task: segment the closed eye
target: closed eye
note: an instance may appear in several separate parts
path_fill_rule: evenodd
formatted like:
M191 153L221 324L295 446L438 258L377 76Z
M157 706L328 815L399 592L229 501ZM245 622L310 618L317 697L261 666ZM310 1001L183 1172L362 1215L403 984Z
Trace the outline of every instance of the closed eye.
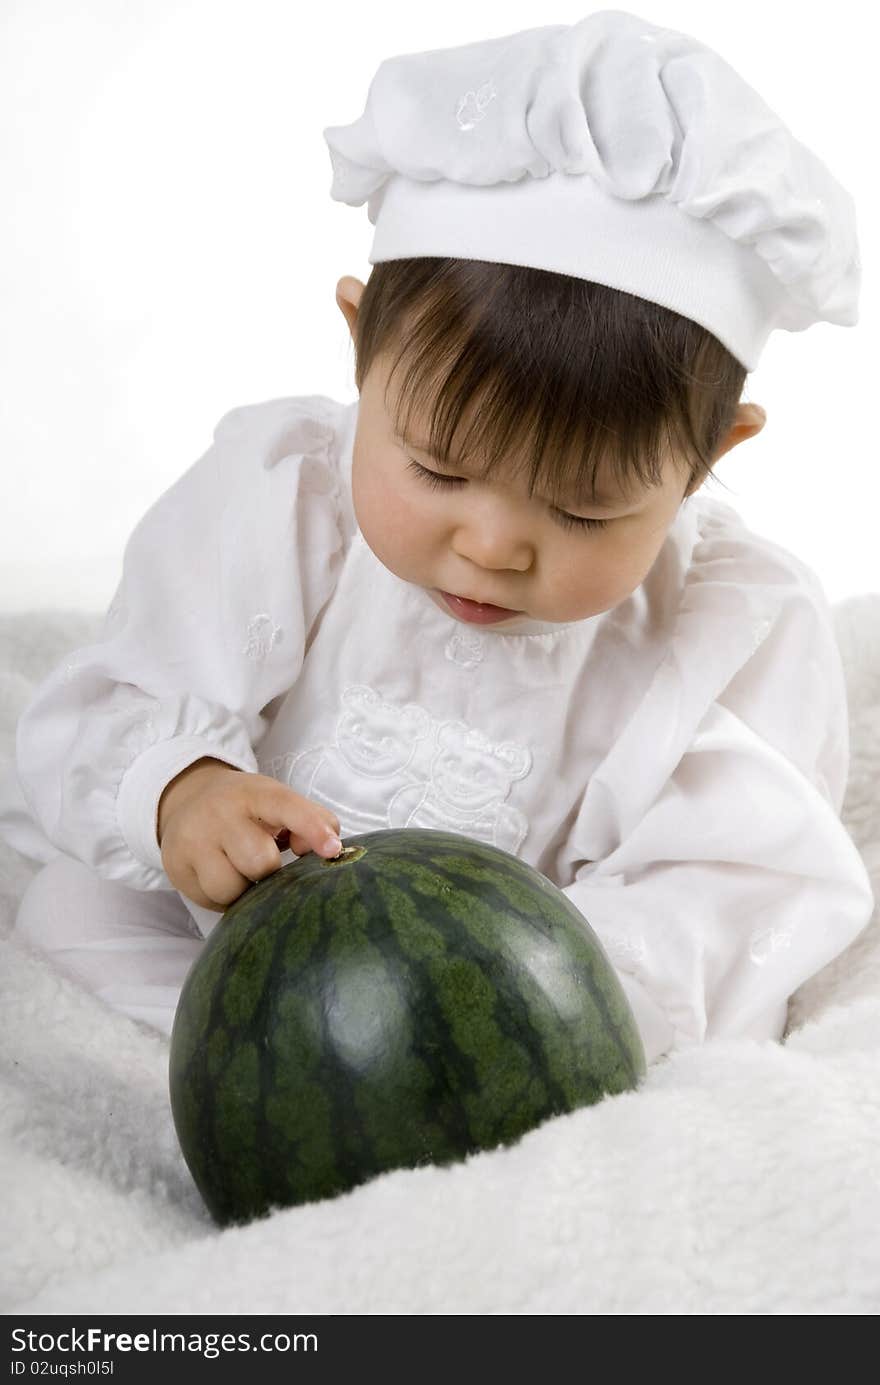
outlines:
M408 468L428 485L434 489L460 486L466 484L466 478L448 477L432 471L422 466L414 459L410 458ZM611 521L573 515L551 506L551 511L555 519L563 528L570 529L578 527L585 529L601 529L606 527Z

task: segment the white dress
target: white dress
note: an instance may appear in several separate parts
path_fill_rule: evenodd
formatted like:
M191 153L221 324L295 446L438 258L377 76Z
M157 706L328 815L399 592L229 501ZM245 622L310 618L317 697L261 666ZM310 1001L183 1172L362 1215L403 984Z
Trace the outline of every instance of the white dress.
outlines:
M380 828L425 827L460 832L518 855L552 880L588 919L620 976L642 1033L647 1059L717 1036L782 1037L790 994L847 947L869 922L874 902L866 868L839 816L847 780L849 748L845 683L828 606L819 579L800 559L747 528L733 507L700 491L684 503L644 583L608 613L565 624L528 620L498 628L463 625L382 565L360 534L351 503L351 456L358 404L300 395L234 408L217 425L212 446L147 510L126 545L122 578L98 642L73 653L42 682L19 720L16 746L21 802L0 815L0 833L26 854L48 862L60 852L117 888L113 900L173 909L187 938L181 976L165 980L169 1015L199 940L222 917L171 891L156 836L157 804L167 782L203 755L274 777L336 812L344 837ZM133 958L131 988L150 979L134 972L151 966L149 947Z

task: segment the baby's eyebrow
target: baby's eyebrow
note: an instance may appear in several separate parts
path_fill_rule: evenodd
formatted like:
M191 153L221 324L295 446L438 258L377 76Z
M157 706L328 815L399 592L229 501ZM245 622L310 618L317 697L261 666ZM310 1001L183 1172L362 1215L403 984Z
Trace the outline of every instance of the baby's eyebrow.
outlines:
M622 508L632 502L627 497L613 497L603 493L595 492L588 496L571 496L560 503L573 507L586 505L597 509L610 511ZM453 471L467 476L468 473L459 459L451 457L445 461L439 458L423 443L406 439L401 435L395 434L398 441L431 458L432 462L444 471Z

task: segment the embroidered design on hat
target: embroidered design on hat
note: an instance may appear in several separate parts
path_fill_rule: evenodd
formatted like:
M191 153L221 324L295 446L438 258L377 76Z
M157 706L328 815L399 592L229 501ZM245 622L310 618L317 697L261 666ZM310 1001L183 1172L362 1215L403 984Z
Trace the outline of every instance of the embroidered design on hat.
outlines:
M475 91L470 89L460 97L456 109L456 118L459 128L463 131L468 131L474 128L476 124L484 119L486 108L497 95L493 80L491 78Z

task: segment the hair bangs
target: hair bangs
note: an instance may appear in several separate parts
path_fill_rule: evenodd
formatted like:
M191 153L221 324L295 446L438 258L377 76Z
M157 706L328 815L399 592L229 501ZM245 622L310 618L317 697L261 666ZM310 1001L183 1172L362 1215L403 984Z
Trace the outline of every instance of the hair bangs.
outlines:
M400 440L422 448L448 470L458 463L484 478L500 470L528 474L530 495L537 488L562 508L609 497L619 504L663 483L666 459L680 472L684 491L710 476L715 446L733 422L747 370L705 329L669 309L604 285L524 266L425 257L376 264L361 298L357 322L356 379L359 390L373 360L381 355L392 361L385 400ZM416 436L412 422L423 419Z

